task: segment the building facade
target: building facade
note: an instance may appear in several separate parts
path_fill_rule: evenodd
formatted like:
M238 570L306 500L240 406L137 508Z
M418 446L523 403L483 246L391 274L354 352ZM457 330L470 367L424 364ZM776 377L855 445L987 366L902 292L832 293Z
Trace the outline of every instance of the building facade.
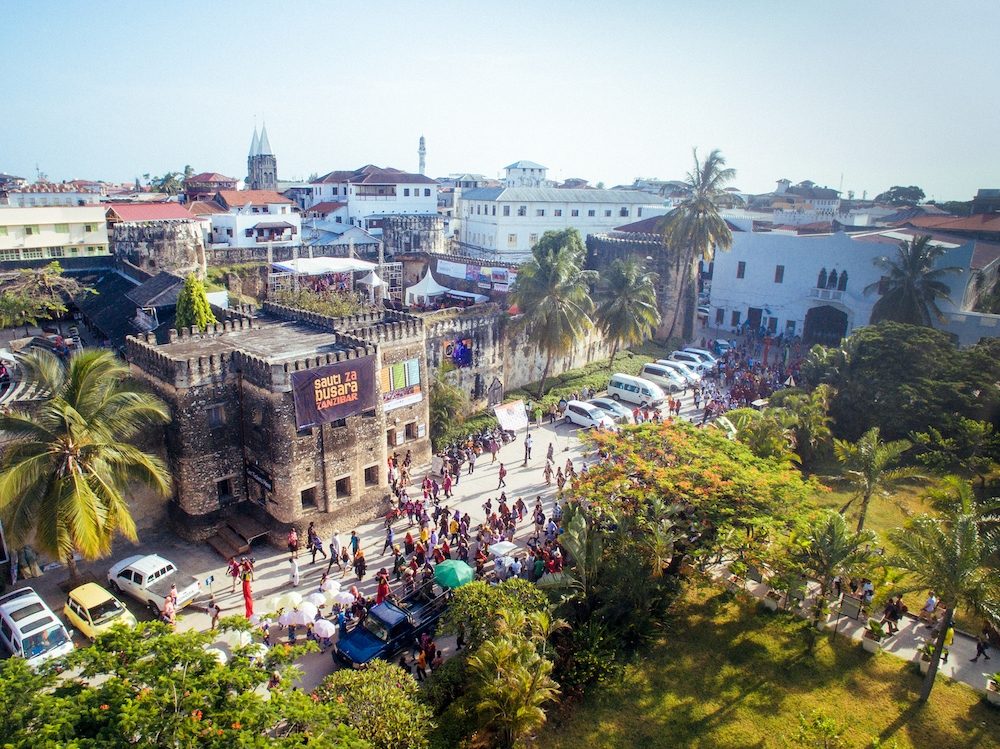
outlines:
M225 211L207 214L211 227L208 240L209 247L246 247L289 246L301 244L301 219L292 201L273 190L219 191L212 202Z
M4 189L0 195L0 203L14 207L84 206L99 204L101 199L100 189L87 189L71 183L58 183L39 182L32 184Z
M408 452L418 465L430 461L430 441L424 330L420 319L394 311L336 319L267 304L258 315L213 326L205 333L172 334L169 342L158 345L152 335L128 339L128 358L133 372L169 403L173 417L165 436L167 457L176 484L170 510L182 533L190 537L207 537L232 513L244 513L265 524L278 539L289 527L315 521L321 527L339 519L381 512L388 496L387 457ZM311 421L304 398L339 370L367 373L358 380L362 397L352 411L349 405L340 419ZM309 387L296 390L301 377Z
M237 190L237 179L213 172L206 172L194 175L184 179L184 201L189 204L195 201L209 200L221 190Z
M96 206L0 208L0 261L51 260L92 256L110 255L108 233L104 208Z
M249 190L266 190L275 191L278 187L278 181L276 159L269 142L265 124L262 129L259 137L255 126L247 162L247 172L246 185Z
M611 230L620 225L665 213L662 201L644 192L624 190L573 189L509 187L463 190L458 201L460 218L459 245L462 250L508 262L522 262L530 256L531 248L546 231L575 228L583 235Z
M535 162L526 160L520 160L505 167L504 185L508 187L525 187L538 188L551 186L547 178L547 168Z

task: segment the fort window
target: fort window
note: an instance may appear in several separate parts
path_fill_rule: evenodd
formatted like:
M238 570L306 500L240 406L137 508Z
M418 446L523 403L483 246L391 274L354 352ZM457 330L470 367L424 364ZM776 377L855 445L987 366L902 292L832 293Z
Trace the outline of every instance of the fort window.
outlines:
M224 507L230 504L234 501L233 488L231 478L227 477L216 481L217 492L217 496L220 506Z
M555 209L554 212L554 216L559 217L563 216L562 215L562 210L560 209Z
M579 209L572 209L571 212L571 216L574 217L578 217L579 215Z
M317 508L317 496L316 487L314 486L303 490L300 493L301 506L303 511Z
M405 427L405 440L413 440L418 438L417 423L414 421L406 424Z
M311 426L308 426L297 429L296 436L300 438L308 437L312 436L313 432Z
M349 476L345 476L336 480L335 484L336 498L341 499L349 498L351 495L351 480Z
M377 486L379 482L378 466L377 464L364 468L364 481L366 487L372 487Z
M214 405L208 407L206 410L208 425L210 429L215 429L220 428L225 425L226 422L225 409L223 405Z
M731 318L731 324L733 328L739 326L741 314L740 311L733 311Z
M716 308L715 322L716 326L722 326L724 322L724 312L725 312L724 308Z
M593 209L589 210L588 211L588 217L595 217L596 215L596 211Z
M606 209L604 212L604 216L607 217L611 217L612 213L613 212L609 209Z

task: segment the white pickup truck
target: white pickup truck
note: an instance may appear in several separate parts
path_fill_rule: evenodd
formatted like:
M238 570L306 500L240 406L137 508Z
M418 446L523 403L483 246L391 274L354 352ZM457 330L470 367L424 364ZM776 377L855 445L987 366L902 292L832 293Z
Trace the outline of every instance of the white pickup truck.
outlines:
M157 555L135 555L119 561L108 572L108 582L113 591L125 593L143 603L158 615L162 612L164 602L172 587L176 585L177 595L176 608L178 610L192 601L200 591L200 582L193 577L180 572L173 563Z

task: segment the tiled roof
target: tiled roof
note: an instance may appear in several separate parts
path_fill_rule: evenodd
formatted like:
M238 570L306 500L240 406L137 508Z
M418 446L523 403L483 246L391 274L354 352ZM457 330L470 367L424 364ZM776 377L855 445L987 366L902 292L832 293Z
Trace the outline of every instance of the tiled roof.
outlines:
M326 201L316 204L306 210L305 213L328 213L338 210L347 206L347 203L341 202Z
M65 193L82 192L80 188L72 184L52 183L35 183L22 187L12 189L8 192L15 193Z
M408 184L412 183L427 184L436 184L436 180L421 174L415 174L389 167L384 168L369 164L352 171L341 170L330 172L316 180L313 184L336 184L340 183L363 184Z
M125 296L136 287L135 282L116 272L111 271L96 278L88 276L79 277L82 281L96 290L97 294L86 294L77 301L77 306L86 318L105 336L110 340L116 349L124 345L126 336L136 333L129 320L135 315L135 305Z
M461 199L466 200L525 202L582 203L663 205L663 199L640 191L626 190L574 189L519 187L479 188L463 191Z
M975 232L1000 232L1000 214L978 214L966 217L950 217L927 216L911 218L907 223L917 227L924 228L938 229L944 231Z
M166 220L190 220L194 217L185 207L177 203L117 203L108 208L107 214L109 219L116 218L123 222L140 222Z
M224 207L237 208L248 205L294 204L291 200L274 191L262 190L221 190L217 192L217 197L221 200Z
M161 272L125 294L128 299L135 303L136 307L157 307L175 305L185 279L168 272Z
M226 176L219 173L211 172L204 172L187 178L183 181L186 183L207 183L230 182L236 182L235 178Z
M213 201L193 201L188 205L188 209L191 214L197 216L226 213L227 211L217 203Z

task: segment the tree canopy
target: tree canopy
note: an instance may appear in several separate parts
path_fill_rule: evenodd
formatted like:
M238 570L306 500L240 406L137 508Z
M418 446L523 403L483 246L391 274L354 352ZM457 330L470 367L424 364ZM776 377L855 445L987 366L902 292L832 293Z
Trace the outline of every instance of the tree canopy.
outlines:
M13 327L23 325L36 325L42 320L50 319L67 312L67 303L87 293L96 293L92 288L71 277L64 275L60 264L55 261L38 268L24 268L0 275L0 328Z
M178 297L176 307L175 324L178 330L185 330L193 326L203 332L211 325L218 322L211 308L203 282L193 273L187 276L183 287Z
M655 286L657 275L651 272L646 272L641 262L633 258L615 260L607 270L601 274L595 295L597 303L595 314L598 327L613 346L609 360L609 368L613 369L615 356L620 346L637 345L647 340L661 319L657 302Z
M958 266L936 267L936 262L944 253L944 248L932 242L930 235L923 235L908 241L902 241L897 248L895 257L881 256L873 262L886 273L882 280L874 282L864 289L865 294L877 291L882 295L874 304L871 315L871 324L886 320L916 325L932 326L933 322L943 320L943 314L937 302L950 299L952 290L942 279L947 275L962 272Z
M925 199L925 192L919 187L914 185L908 186L901 186L897 185L891 187L886 191L877 195L874 199L876 203L886 203L892 205L916 205Z

